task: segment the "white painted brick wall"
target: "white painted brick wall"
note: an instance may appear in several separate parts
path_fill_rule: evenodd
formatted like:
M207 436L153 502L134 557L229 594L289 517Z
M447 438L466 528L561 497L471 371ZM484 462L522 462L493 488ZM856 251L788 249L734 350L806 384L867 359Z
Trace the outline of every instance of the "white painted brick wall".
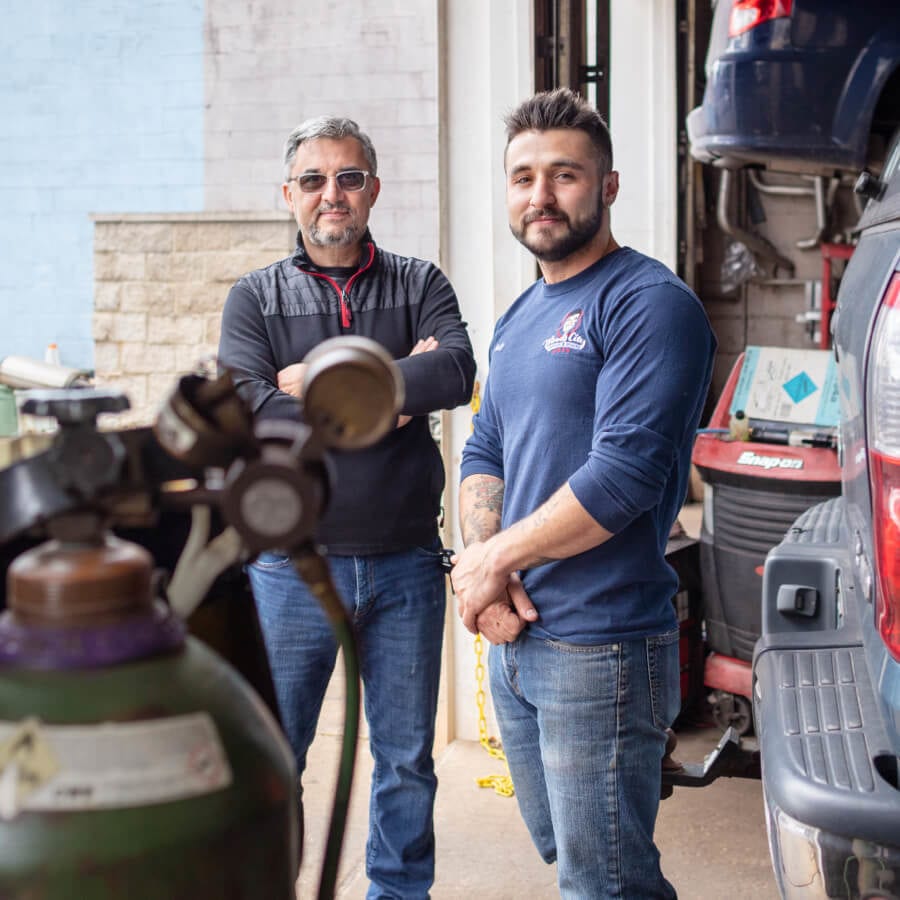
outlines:
M269 0L264 4L236 4L229 0L208 0L206 12L206 114L205 135L206 173L206 210L281 210L282 146L292 128L307 117L325 114L345 115L355 119L372 138L378 155L382 192L370 218L373 236L384 249L439 261L438 189L439 154L437 0L392 0L321 3L314 8L286 0Z

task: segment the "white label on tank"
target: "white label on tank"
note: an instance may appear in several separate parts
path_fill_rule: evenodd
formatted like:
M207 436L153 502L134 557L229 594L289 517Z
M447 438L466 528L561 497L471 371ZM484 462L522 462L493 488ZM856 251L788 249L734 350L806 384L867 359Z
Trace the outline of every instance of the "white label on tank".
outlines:
M232 773L219 735L211 716L203 712L169 718L131 723L109 723L73 726L47 725L34 718L18 722L0 721L0 819L11 819L22 811L54 812L122 808L169 802L214 792L232 784Z

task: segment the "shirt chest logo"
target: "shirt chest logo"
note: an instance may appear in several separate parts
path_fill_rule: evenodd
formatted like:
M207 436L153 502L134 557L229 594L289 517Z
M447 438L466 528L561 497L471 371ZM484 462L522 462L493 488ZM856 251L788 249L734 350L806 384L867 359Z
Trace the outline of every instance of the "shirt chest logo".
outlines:
M584 313L582 309L576 309L566 314L554 335L546 339L543 343L544 349L550 354L565 353L583 350L586 345L586 339L577 332L582 323Z

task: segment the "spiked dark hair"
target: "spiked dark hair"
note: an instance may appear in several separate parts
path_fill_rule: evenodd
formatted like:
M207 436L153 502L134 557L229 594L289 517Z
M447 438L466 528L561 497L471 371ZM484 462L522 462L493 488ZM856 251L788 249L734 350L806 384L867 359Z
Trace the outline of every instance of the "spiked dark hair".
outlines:
M611 139L607 125L600 113L579 95L568 88L564 87L538 93L523 102L504 118L508 145L519 134L526 131L545 131L555 129L578 129L586 133L596 149L600 160L601 170L604 174L612 170L613 155Z

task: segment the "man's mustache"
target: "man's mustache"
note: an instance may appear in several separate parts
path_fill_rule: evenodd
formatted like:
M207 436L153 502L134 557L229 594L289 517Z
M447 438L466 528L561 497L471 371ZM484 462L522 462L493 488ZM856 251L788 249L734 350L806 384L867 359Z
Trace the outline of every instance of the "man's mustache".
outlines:
M347 206L340 204L332 204L327 203L320 205L316 212L320 214L326 212L337 211L350 213L351 209Z
M553 211L542 209L537 209L529 213L527 213L523 219L523 227L538 219L550 218L568 223L569 219L565 213L558 211Z

